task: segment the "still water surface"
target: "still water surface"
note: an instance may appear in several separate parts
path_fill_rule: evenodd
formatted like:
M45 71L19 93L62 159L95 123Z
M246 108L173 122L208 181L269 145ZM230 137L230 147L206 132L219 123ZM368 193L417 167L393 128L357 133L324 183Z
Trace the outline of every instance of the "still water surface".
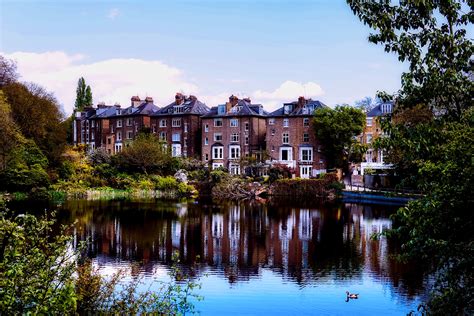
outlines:
M197 292L205 299L196 303L196 308L204 315L402 315L416 309L422 299L424 278L422 271L417 271L416 265L403 265L390 258L397 248L384 239L374 240L370 236L392 226L389 216L396 209L389 206L315 202L301 203L255 202L214 204L210 202L118 201L76 201L65 202L59 214L63 223L77 222L75 233L76 241L91 239L88 255L104 274L132 266L131 277L143 276L145 283L155 279L166 279L173 252L178 251L184 269L192 264L199 255L201 263L196 274L203 288ZM359 299L346 302L346 290L360 295Z

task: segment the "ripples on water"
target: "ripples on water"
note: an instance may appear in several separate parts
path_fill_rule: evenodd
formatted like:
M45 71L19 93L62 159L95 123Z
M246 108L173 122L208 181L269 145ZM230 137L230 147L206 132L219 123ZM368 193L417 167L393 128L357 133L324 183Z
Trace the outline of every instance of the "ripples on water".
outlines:
M392 226L389 216L395 209L387 206L313 202L309 203L227 203L215 204L208 202L116 201L67 201L61 208L60 218L63 223L76 221L75 242L90 239L88 254L106 275L122 268L128 268L131 276L144 276L145 281L166 280L172 253L178 250L183 270L187 271L198 255L201 262L195 275L201 277L203 301L196 304L202 314L255 314L259 315L282 314L356 314L365 315L388 314L403 315L417 308L423 291L424 274L412 265L401 265L389 257L396 251L396 246L383 239L376 240L370 237ZM360 294L360 299L345 302L345 290Z

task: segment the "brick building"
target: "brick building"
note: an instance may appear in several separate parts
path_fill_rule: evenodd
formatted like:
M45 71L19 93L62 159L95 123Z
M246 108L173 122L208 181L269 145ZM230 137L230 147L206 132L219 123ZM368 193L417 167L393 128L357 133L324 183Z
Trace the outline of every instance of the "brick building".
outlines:
M131 106L124 109L119 105L111 105L99 104L96 108L90 107L85 108L84 111L75 113L74 129L74 144L86 144L91 151L100 147L105 148L109 154L114 154L120 152L127 141L133 140L140 131L145 128L150 128L150 115L159 110L157 106L153 104L153 99L149 96L143 101L137 96L131 97Z
M326 162L321 152L321 147L315 136L314 129L312 123L313 113L317 108L326 107L322 102L299 97L298 101L288 103L284 103L282 107L268 115L267 119L266 134L266 139L267 151L270 157L268 164L284 164L293 169L295 173L296 177L307 178L326 172Z
M384 163L383 151L372 148L372 144L375 139L383 135L380 123L380 118L384 116L390 115L393 111L393 102L382 102L369 111L366 115L366 125L363 133L360 137L360 143L368 145L368 149L364 157L364 160L361 164L361 174L364 174L364 169L370 168L371 169L389 169L392 167Z
M231 96L227 102L216 107L211 108L210 112L202 116L202 136L201 140L202 152L202 160L207 163L214 169L221 167L225 167L233 174L241 174L243 171L243 158L252 158L256 161L262 161L264 156L265 149L266 113L261 104L252 104L250 99L239 99L235 96Z
M183 156L184 157L195 157L199 158L201 154L201 116L209 112L209 108L205 104L201 102L194 96L187 97L181 93L177 93L174 102L156 112L151 115L151 126L152 132L156 134L160 140L166 141L171 148L172 155L175 157Z

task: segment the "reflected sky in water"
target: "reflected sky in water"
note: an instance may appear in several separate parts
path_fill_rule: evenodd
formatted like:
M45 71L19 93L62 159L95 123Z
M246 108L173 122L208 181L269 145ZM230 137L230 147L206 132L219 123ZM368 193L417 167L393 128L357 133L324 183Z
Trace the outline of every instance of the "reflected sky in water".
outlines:
M196 202L132 201L76 201L65 202L59 214L62 223L77 222L74 234L76 243L87 238L91 241L86 253L105 274L124 267L129 268L130 277L144 277L145 283L158 279L165 280L173 252L178 251L184 272L199 258L200 263L193 272L203 285L199 293L205 300L197 303L197 309L204 315L238 314L243 315L313 315L403 315L417 308L424 293L424 274L413 264L402 265L391 258L398 248L383 238L377 240L370 237L392 226L389 216L396 209L390 206L313 202L282 203L277 201L229 203ZM359 299L346 302L345 290L361 294Z

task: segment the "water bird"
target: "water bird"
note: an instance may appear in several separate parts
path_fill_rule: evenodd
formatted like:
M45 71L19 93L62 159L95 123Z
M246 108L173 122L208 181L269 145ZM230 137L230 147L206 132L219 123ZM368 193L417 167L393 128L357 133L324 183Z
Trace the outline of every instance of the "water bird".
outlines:
M359 294L350 293L349 291L346 291L347 297L347 299L358 299Z

